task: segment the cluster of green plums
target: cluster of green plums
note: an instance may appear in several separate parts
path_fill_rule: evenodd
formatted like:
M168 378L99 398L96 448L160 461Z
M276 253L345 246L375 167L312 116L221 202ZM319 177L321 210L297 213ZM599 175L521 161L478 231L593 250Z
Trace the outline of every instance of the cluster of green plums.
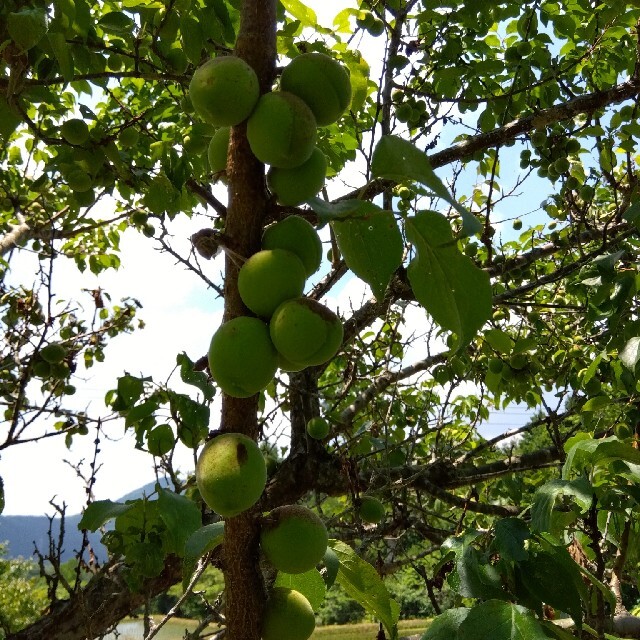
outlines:
M196 480L199 491L206 504L214 511L224 517L234 517L256 504L266 487L267 471L265 459L257 444L251 438L239 433L224 433L215 437L204 446L196 466ZM324 557L328 542L328 533L322 520L312 511L301 505L283 505L262 516L261 523L260 547L265 559L278 571L290 574L299 574L312 570ZM298 591L282 587L273 587L270 593L264 616L262 635L263 640L306 640L312 633L315 627L315 618L312 607L306 597Z
M317 233L311 224L301 217L292 215L266 228L262 240L262 249L247 259L239 270L238 281L239 293L245 305L255 316L241 316L225 322L215 333L211 341L208 357L211 375L221 389L233 397L249 397L264 389L273 378L278 368L288 372L299 371L307 367L324 364L336 354L342 342L343 328L339 317L324 305L303 295L306 279L319 268L322 257L322 246Z
M270 167L266 178L270 190L282 205L296 206L316 195L324 184L327 167L326 157L316 146L317 126L325 126L337 121L351 103L351 85L349 75L345 67L329 56L318 52L312 52L298 55L282 70L279 89L260 95L259 81L252 67L238 56L222 56L211 59L195 71L189 86L189 94L196 113L207 123L219 128L211 139L208 149L210 170L215 174L225 171L231 128L247 120L246 134L252 152L261 162Z
M532 158L532 151L528 149L521 152L520 164L521 168L537 167L537 172L540 177L556 180L562 175L567 175L571 167L571 157L579 153L581 149L581 143L576 138L567 138L557 134L553 130L549 132L544 128L540 128L531 133L530 139L540 158ZM580 186L576 178L570 176L566 179L576 183L570 188L576 188Z

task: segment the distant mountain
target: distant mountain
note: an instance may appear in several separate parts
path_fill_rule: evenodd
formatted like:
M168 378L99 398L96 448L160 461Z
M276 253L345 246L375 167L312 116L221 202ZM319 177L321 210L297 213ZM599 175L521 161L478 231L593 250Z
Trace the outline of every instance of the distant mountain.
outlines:
M48 554L49 542L49 531L50 527L55 541L60 533L60 520L57 516L51 523L47 516L0 515L0 542L7 543L7 557L11 558L21 556L27 558L32 557L36 548L44 555ZM82 545L82 533L78 528L78 524L81 518L81 514L74 514L65 516L64 540L62 557L63 561L73 558ZM151 482L124 496L116 501L122 502L139 498L145 495L150 495L155 489L155 482ZM106 551L100 542L101 534L97 532L89 535L90 544L99 560L106 560Z

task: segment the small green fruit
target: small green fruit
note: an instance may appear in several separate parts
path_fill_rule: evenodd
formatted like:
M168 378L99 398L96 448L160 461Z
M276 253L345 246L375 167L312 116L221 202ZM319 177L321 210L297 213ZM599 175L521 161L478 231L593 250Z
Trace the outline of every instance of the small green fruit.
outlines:
M56 364L61 362L67 357L67 350L62 344L52 343L47 345L40 350L40 355L43 360L51 364Z
M303 263L307 277L316 272L320 266L322 258L322 243L314 227L307 221L299 216L291 215L265 229L262 240L262 248L267 249L282 249L295 253Z
M90 175L80 169L77 169L65 175L69 188L76 192L84 192L88 191L92 188L93 182Z
M303 506L293 505L286 505L275 509L265 518L261 534L261 547L268 561L277 569L286 573L293 574L303 573L312 569L322 560L326 551L328 540L327 530L321 519L312 511Z
M133 127L128 127L122 130L118 135L118 143L122 149L129 149L137 144L140 137L140 132Z
M212 339L208 354L209 367L212 376L223 392L233 397L243 398L252 396L266 387L274 376L278 365L277 353L271 341L268 326L257 318L241 316L224 323L215 333Z
M556 160L553 165L554 169L558 174L562 174L568 171L570 167L570 162L567 157L561 157Z
M312 634L315 628L315 618L313 610L309 602L305 596L297 591L283 587L274 587L271 592L265 608L262 631L262 640L307 640Z
M525 353L518 353L512 355L509 360L509 365L512 369L519 370L524 369L527 365L528 359Z
M348 71L343 65L329 56L321 53L314 52L300 55L293 59L284 69L281 76L281 89L296 95L308 105L313 113L319 126L323 126L336 122L351 102L351 85Z
M276 197L279 203L286 206L296 206L315 196L322 188L325 182L327 165L326 158L322 152L316 147L309 158L299 166L288 169L284 168L272 167L267 174L268 186L271 191Z
M253 506L261 496L266 484L267 475L264 457L258 446L251 438L239 433L223 433L206 443L198 459L196 466L196 482L201 495L206 504L215 512L224 517L233 517Z
M339 318L328 308L314 300L306 298L299 298L285 302L276 309L270 321L270 332L273 343L280 354L287 360L296 365L311 366L323 364L332 358L337 352L342 342L343 334L343 328Z
M366 495L361 497L360 504L358 511L360 517L362 521L373 524L378 523L382 520L385 514L385 508L382 502L373 496Z
M314 417L308 421L306 429L309 436L315 439L321 440L326 438L330 431L330 425L324 418L320 417Z
M258 252L253 255L244 263L239 272L238 279L238 290L245 305L257 315L269 319L278 306L287 300L299 297L303 292L306 276L304 266L300 260L294 253L281 249L266 249Z
M488 368L492 373L497 374L501 373L504 367L504 363L502 359L498 358L491 358L488 363Z
M88 126L84 120L76 118L72 118L64 122L60 128L60 132L63 138L70 144L81 145L88 141L90 134Z
M513 229L516 230L521 230L523 225L522 220L518 218L513 221Z
M75 191L73 196L76 203L80 206L84 207L88 207L95 203L96 198L95 189L91 188L86 191Z
M316 120L311 110L303 100L291 93L281 91L264 94L260 99L247 124L247 137L253 153L262 163L281 168L291 168L301 165L310 157L315 147L317 132Z
M51 364L44 360L38 360L33 363L32 369L34 376L41 378L46 378L50 377L51 373Z
M215 126L234 126L245 120L250 115L257 103L260 92L258 78L250 65L236 55L212 58L196 70L189 85L189 93L196 112L202 119Z
M231 131L231 127L223 127L218 129L209 142L208 151L208 158L210 171L214 174L218 174L226 169L228 150Z

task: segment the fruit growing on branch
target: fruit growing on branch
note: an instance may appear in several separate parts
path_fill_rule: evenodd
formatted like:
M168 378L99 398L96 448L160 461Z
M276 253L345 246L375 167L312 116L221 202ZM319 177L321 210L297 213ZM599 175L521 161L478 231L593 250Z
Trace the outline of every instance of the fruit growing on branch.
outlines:
M312 418L308 421L306 429L309 436L315 439L321 440L327 437L330 431L330 424L323 418L319 416Z
M313 610L307 598L298 591L282 587L274 587L271 592L267 602L263 621L262 634L262 640L308 640L315 628L315 618Z
M239 57L233 56L221 56L209 60L196 70L189 85L189 94L196 113L205 121L215 126L234 126L245 120L252 112L259 98L259 84L257 76L251 66Z
M299 55L290 62L283 70L280 83L281 89L296 95L305 101L312 111L319 126L325 126L337 121L350 104L351 98L351 85L348 71L337 61L325 54L313 52Z
M321 519L312 511L305 507L297 505L286 505L274 509L263 520L261 536L261 548L267 559L275 568L286 573L295 574L306 572L314 568L322 559L326 551L328 540L327 530Z
M215 512L224 517L233 517L253 506L261 496L266 483L267 473L264 457L257 444L248 436L238 433L222 433L206 443L199 456L196 467L196 480L199 491L205 503Z
M89 138L90 133L89 132L88 126L84 120L76 118L72 118L64 122L60 128L60 132L62 136L69 144L80 145L84 144Z
M274 376L277 368L277 353L271 341L268 326L259 319L245 316L240 316L225 323L217 330L212 338L208 354L209 367L212 377L224 392L234 397L250 397L265 388Z
M378 523L383 519L385 512L385 508L383 503L375 497L367 495L365 495L360 498L360 504L358 510L359 517L363 522L370 523Z
M230 127L222 127L216 131L209 142L207 155L209 164L210 171L214 174L220 173L226 169L228 150L231 130Z
M316 147L307 161L296 167L290 168L284 168L272 167L267 174L268 185L270 190L276 197L279 203L286 206L296 206L315 196L322 188L325 181L327 165L325 155Z
M264 94L260 99L247 124L247 137L253 153L260 161L273 167L288 168L299 166L310 157L315 147L317 132L317 123L311 110L303 100L291 93L281 91Z
M265 249L254 254L245 262L240 270L238 278L238 287L241 298L248 308L261 317L270 318L277 307L287 300L299 297L303 292L305 281L305 272L303 264L295 254L283 249Z
M304 265L307 277L316 272L320 266L322 259L322 244L317 232L309 222L299 216L293 215L287 217L280 221L267 227L263 233L262 244L263 249L284 249L297 255Z

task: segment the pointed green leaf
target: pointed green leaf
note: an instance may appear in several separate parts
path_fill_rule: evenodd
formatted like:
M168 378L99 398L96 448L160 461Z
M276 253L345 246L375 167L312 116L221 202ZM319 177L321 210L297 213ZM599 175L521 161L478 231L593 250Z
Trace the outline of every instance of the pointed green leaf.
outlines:
M481 232L482 224L464 207L458 203L434 172L430 165L427 155L408 141L396 136L383 136L377 145L372 158L372 176L400 181L412 180L422 183L436 195L452 205L461 214L463 221L462 236L468 236Z
M551 530L553 508L557 498L563 495L572 496L582 512L588 509L592 500L592 491L589 483L584 477L573 481L555 479L538 488L533 497L531 511L531 527L533 531L546 532Z
M130 510L134 506L131 504L126 504L114 502L110 500L102 500L90 503L86 508L78 524L78 529L83 530L95 531L102 526L109 520L114 518Z
M0 95L0 140L6 141L15 130L22 120L12 109L3 95Z
M469 343L491 314L492 304L492 293L488 274L477 267L457 249L449 224L444 216L434 211L424 211L406 219L405 228L407 237L415 246L417 254L408 267L407 274L417 300L441 326L457 335L457 350Z
M562 475L565 479L569 477L572 470L580 470L586 466L593 466L601 464L608 465L611 461L619 460L637 465L640 464L640 451L632 446L620 440L615 435L610 437L597 440L593 439L580 439L573 444L568 451L564 465Z
M377 299L381 300L392 275L401 264L403 251L403 241L393 214L367 202L362 202L357 213L351 216L334 220L331 224L340 250L349 269L370 285Z
M397 638L397 623L400 611L398 603L390 597L385 585L373 566L360 558L356 554L348 545L339 541L331 540L329 544L339 558L340 564L337 581L351 597L362 605L368 613L372 614L382 622L392 639Z
M469 613L461 624L459 630L459 640L516 640L549 640L543 628L530 611L524 607L500 600L489 600L471 608Z
M117 11L112 11L105 14L99 19L97 24L106 32L112 34L125 34L130 33L134 25L133 20L125 13Z
M204 40L199 22L192 16L187 14L182 16L180 24L181 42L183 50L188 60L192 63L197 65L200 64L202 52L204 45Z
M47 21L45 9L36 8L32 9L24 8L19 11L10 13L7 17L7 29L12 39L23 51L27 51L37 44L43 38L47 31Z
M201 525L202 518L200 510L194 502L186 497L164 489L159 489L158 506L160 516L167 528L167 532L170 543L169 551L180 556L184 555L186 541Z
M458 608L448 609L434 619L427 630L423 635L420 640L459 640L459 627L471 611L469 608L460 607Z
M529 529L525 522L517 518L506 518L496 522L495 527L495 545L499 553L503 556L517 562L527 559L528 554L525 548L525 541L531 537Z
M295 590L303 594L307 599L315 611L319 608L324 600L327 588L323 579L319 571L314 569L300 574L290 574L279 572L275 581L275 586L284 587Z
M64 34L59 32L49 32L47 35L50 45L59 66L61 74L66 81L69 82L73 79L74 73L74 63L70 47L68 45Z
M299 0L281 0L282 4L288 13L301 22L302 26L314 27L317 23L317 17L314 11Z
M640 337L634 337L627 341L619 355L620 360L626 367L632 371L635 371L636 364L640 358Z
M204 554L222 544L224 533L224 522L217 522L199 528L192 533L186 541L184 549L183 570L183 589L187 588L198 561Z
M196 371L194 363L189 358L184 351L176 357L177 364L180 366L180 375L183 382L196 387L202 392L206 400L212 400L215 393L215 388L210 382L207 374L203 371Z

